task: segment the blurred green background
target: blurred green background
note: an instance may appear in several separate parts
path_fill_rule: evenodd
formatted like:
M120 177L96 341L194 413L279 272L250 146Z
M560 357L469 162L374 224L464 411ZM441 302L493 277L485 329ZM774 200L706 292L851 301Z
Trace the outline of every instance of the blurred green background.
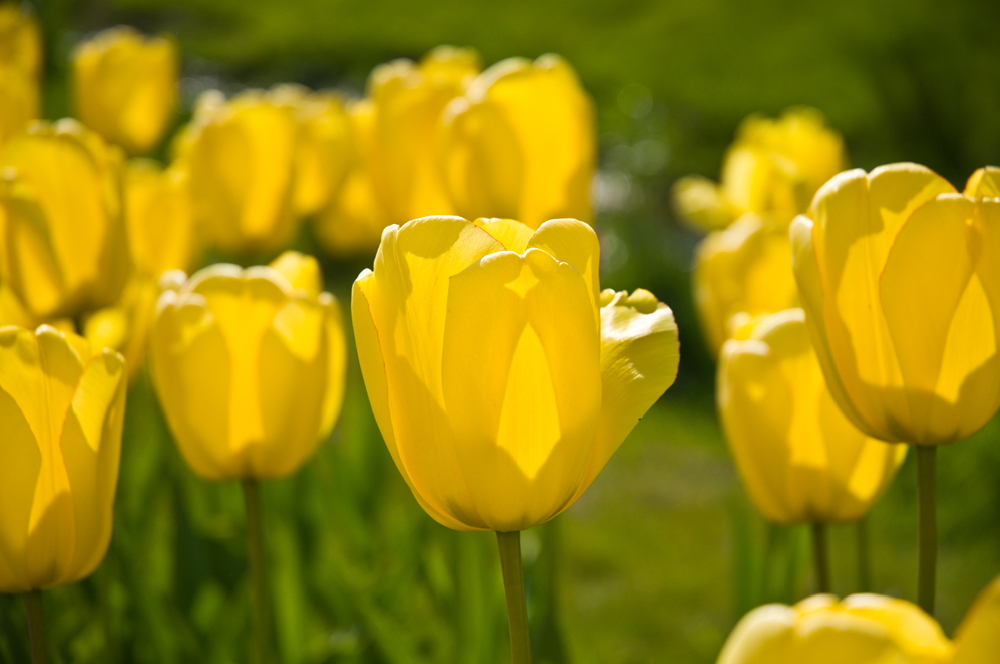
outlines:
M539 0L483 4L445 0L433 4L366 0L47 0L36 5L46 38L45 115L53 118L68 114L67 53L80 38L118 23L175 35L182 49L185 110L203 88L236 89L288 81L361 93L371 67L398 56L416 58L440 43L474 46L487 65L506 57L559 52L574 65L597 103L600 138L597 227L602 241L602 285L616 289L646 287L674 309L681 331L682 363L677 382L643 420L580 502L552 523L525 533L524 550L536 661L611 664L712 662L734 622L751 607L770 601L794 602L812 591L806 530L767 527L743 494L719 430L713 404L714 363L705 351L692 308L689 271L696 234L674 220L668 190L675 178L694 172L714 178L739 120L753 111L774 115L790 105L813 105L845 136L853 164L867 169L906 159L926 164L959 186L980 165L1000 163L1000 3L917 0L851 1L810 5L779 0L639 0L628 3ZM355 358L351 360L344 413L330 440L299 475L263 487L280 661L497 664L509 660L502 586L493 534L453 533L424 516L395 469L373 421ZM147 377L130 390L114 534L106 560L90 580L46 593L46 613L57 662L247 662L250 613L243 506L238 484L207 485L186 470L166 430ZM996 421L974 437L939 454L940 551L938 617L950 634L979 590L1000 571L1000 425ZM912 457L867 522L873 561L871 588L859 587L854 526L832 528L833 588L840 595L864 589L915 598L916 484ZM20 597L0 597L0 661L27 662L27 639ZM351 264L324 262L328 287L346 302L351 281L371 258Z

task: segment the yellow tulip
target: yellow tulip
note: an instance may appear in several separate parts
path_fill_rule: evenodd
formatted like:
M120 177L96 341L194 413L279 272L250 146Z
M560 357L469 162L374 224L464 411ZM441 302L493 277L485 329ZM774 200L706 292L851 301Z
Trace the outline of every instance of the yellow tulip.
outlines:
M996 577L980 594L955 632L955 653L951 664L995 664L1000 650L1000 577Z
M459 530L517 531L548 521L579 498L640 418L674 381L678 359L677 331L671 311L647 291L624 292L598 291L598 239L588 224L568 219L547 221L537 231L511 220L479 220L473 223L457 217L428 217L385 229L373 271L364 270L353 285L352 316L362 372L377 423L399 471L424 509L441 524Z
M145 153L158 146L176 113L179 51L172 40L161 37L147 38L128 26L118 26L101 32L91 39L77 46L73 55L73 88L76 111L82 122L101 134L109 141L119 145L132 154Z
M967 196L975 198L989 197L994 198L1000 197L1000 168L996 167L988 166L987 167L977 170L969 179L963 193Z
M192 260L195 243L187 172L177 169L162 170L154 161L139 159L129 161L124 172L124 192L125 214L130 252L136 271L154 281L162 272L174 269L187 270Z
M591 218L590 187L596 159L596 137L593 104L570 65L557 55L548 54L532 62L521 58L510 58L492 66L475 79L464 96L448 106L442 120L445 126L442 156L448 189L459 213L469 217L514 217L534 229L551 218L572 217L589 222Z
M119 301L112 306L101 309L90 314L84 322L83 334L93 346L110 348L119 352L125 357L130 380L135 378L144 365L152 322L155 316L156 304L160 291L157 281L148 276L134 275L128 282Z
M297 230L298 219L293 210L294 175L298 130L294 112L280 97L258 90L248 90L227 101L218 91L207 91L198 99L192 122L181 134L177 142L178 167L188 170L194 222L197 228L204 229L209 239L224 251L232 253L273 251L281 248L291 240Z
M877 595L860 594L850 596L841 602L831 595L815 595L791 607L775 604L760 607L747 614L736 626L723 647L716 664L946 664L951 661L952 645L934 620L914 605L902 600Z
M860 519L887 488L906 453L906 446L888 444L865 436L846 419L828 392L809 340L802 309L791 309L763 317L755 323L748 323L733 340L726 341L719 360L718 403L723 426L741 478L755 505L768 520L784 524L844 522Z
M8 144L0 160L0 276L32 316L44 320L62 316L72 316L113 303L121 292L130 267L121 202L121 154L115 147L106 145L100 137L73 120L62 120L53 124L38 122Z
M0 593L23 592L71 583L89 575L102 560L111 537L113 505L118 472L126 383L122 357L110 350L96 351L83 338L42 325L35 331L14 327L0 327L0 419L3 423L3 462L0 469Z
M893 164L867 174L859 169L840 174L821 188L806 215L797 217L790 228L794 269L807 322L826 381L835 400L859 429L878 439L928 445L948 444L967 437L986 424L1000 405L1000 360L997 356L1000 301L1000 198L962 196L934 172L915 164Z
M344 181L338 193L331 198L315 219L314 227L317 241L326 253L336 257L347 257L373 251L378 246L383 228L388 224L387 213L376 194L364 154L371 154L373 119L371 100L367 99L349 103L346 109L355 147L353 159L348 163Z
M40 31L34 17L23 13L14 2L0 5L0 148L8 142L10 138L28 127L30 121L38 117L40 96L39 89L42 56Z
M729 148L724 158L719 186L699 176L684 177L676 183L673 192L674 202L680 215L692 224L708 229L723 228L746 212L752 212L769 217L783 227L797 214L804 212L813 196L823 183L847 167L847 159L841 135L825 126L822 116L816 110L801 108L788 110L777 121L752 114L739 127L735 141Z
M197 475L210 480L277 478L291 474L311 456L332 428L341 406L346 358L345 338L338 303L331 294L319 292L322 282L316 259L289 252L269 266L244 269L231 265L211 265L183 281L183 273L166 272L160 282L170 286L160 296L151 333L150 348L153 380L169 425L187 463Z
M791 253L787 230L776 228L754 213L748 213L724 230L711 233L702 240L696 249L695 264L692 276L694 299L709 350L716 356L723 343L748 319L798 306L797 290L791 266Z
M277 103L283 103L293 111L299 127L295 161L295 190L293 196L294 208L297 214L305 216L313 215L331 204L331 199L337 196L346 178L349 166L354 159L356 150L349 117L339 97L329 92L311 92L302 86L284 85L276 88L275 94Z

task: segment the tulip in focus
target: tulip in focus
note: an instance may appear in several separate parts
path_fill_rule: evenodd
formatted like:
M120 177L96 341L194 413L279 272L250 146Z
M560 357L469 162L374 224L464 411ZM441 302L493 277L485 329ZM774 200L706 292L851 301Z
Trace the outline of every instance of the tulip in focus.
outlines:
M567 219L547 221L535 231L517 221L428 217L385 229L373 271L364 270L353 285L352 314L360 363L375 417L394 461L419 503L437 522L457 530L519 531L549 520L570 506L585 490L644 413L674 381L678 360L677 330L670 309L647 291L624 292L598 291L599 246L593 230L583 222Z
M4 461L0 467L0 593L26 592L72 583L89 575L103 559L112 533L112 510L117 480L126 390L125 366L121 356L109 350L97 350L80 337L43 325L34 331L16 327L0 327L0 421L4 422L0 440Z
M294 112L279 95L258 90L245 91L226 101L220 92L212 90L199 96L191 124L183 131L176 142L177 166L188 171L194 222L219 249L231 253L272 252L284 247L293 237L298 227L298 218L293 209L294 181L298 128Z
M794 269L806 318L826 381L835 400L859 429L878 439L940 446L963 439L985 426L1000 405L1000 357L997 352L1000 329L1000 200L971 190L959 195L947 181L924 167L913 164L896 164L878 168L869 175L860 170L845 172L828 182L817 194L807 216L798 216L790 228ZM986 188L990 179L979 177L976 182Z
M865 436L847 420L830 396L810 343L802 309L789 309L746 325L736 338L726 342L719 359L718 400L723 427L743 483L758 509L768 520L783 524L848 522L863 517L888 486L906 453L906 446L888 444Z
M789 109L777 121L752 114L741 123L735 140L724 157L719 185L699 176L689 176L678 181L673 188L674 203L681 217L693 225L709 230L724 228L748 211L768 217L780 226L784 226L797 214L805 212L813 195L827 180L847 167L847 157L841 136L826 126L821 115L813 109Z
M458 212L467 217L513 217L534 229L548 219L570 217L591 222L590 187L596 161L596 133L592 101L568 63L557 55L547 54L532 62L522 58L512 58L496 63L477 77L463 97L452 102L441 119L445 126L442 159L448 190Z
M317 221L317 235L325 250L335 255L344 255L377 247L382 228L393 223L400 224L418 217L453 213L455 209L446 189L437 157L441 130L441 115L448 103L463 94L480 70L479 55L471 49L442 46L430 51L418 64L403 58L376 67L368 77L366 99L350 104L348 111L357 151L341 195L322 211Z
M102 31L77 47L73 55L73 78L75 107L80 120L111 142L121 146L131 154L142 154L150 151L160 143L176 112L179 56L176 45L170 39L161 37L146 38L131 27L119 26Z
M211 265L183 281L181 272L167 272L161 280L167 288L160 296L149 342L153 380L171 430L189 467L202 478L212 480L281 478L294 472L310 457L332 428L341 405L346 359L345 341L338 303L329 293L321 292L322 280L316 259L287 251L270 266L242 269L233 265Z
M117 148L105 144L101 138L72 119L51 124L39 122L9 143L0 158L0 276L32 317L42 320L75 315L114 303L122 291L130 267L121 199L121 155Z
M791 250L786 230L774 226L753 213L748 213L725 229L708 234L697 246L692 277L695 303L710 352L715 356L724 342L748 319L798 306L797 289L791 267Z
M39 89L42 57L40 31L32 15L24 14L15 3L5 3L0 6L0 148L8 142L11 137L26 128L32 120L38 117L40 96Z

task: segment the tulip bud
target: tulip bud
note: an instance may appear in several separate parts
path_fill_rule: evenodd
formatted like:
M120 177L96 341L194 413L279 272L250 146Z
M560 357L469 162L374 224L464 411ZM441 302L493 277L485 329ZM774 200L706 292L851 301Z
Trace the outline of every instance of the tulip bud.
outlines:
M723 427L740 476L755 505L768 520L783 524L845 522L861 518L884 492L906 454L906 446L888 444L865 436L844 417L826 389L816 357L809 343L802 309L791 309L766 316L740 330L737 338L726 342L719 358L718 403Z
M799 664L819 662L866 664L949 664L953 647L936 622L916 606L905 601L873 594L856 594L848 597L841 602L831 595L815 595L791 607L775 604L760 607L747 614L736 626L724 645L716 664Z
M128 161L124 174L124 190L125 214L130 252L136 270L146 277L154 280L164 271L174 269L186 270L191 262L195 244L187 173L179 169L162 170L154 161L142 159Z
M236 253L245 252L273 251L287 244L297 230L298 218L293 214L294 168L298 130L293 110L270 93L250 89L226 101L218 91L208 91L199 98L192 122L177 140L178 164L189 172L194 221L197 228L205 230L209 238L223 251Z
M820 188L806 216L796 217L790 229L794 270L806 319L828 387L837 403L860 430L883 440L938 446L964 439L988 423L1000 404L1000 220L1000 199L963 196L937 174L916 164L896 164L878 168L869 175L859 169L842 173Z
M511 220L478 220L473 223L457 217L428 217L385 229L373 271L364 270L353 285L352 314L359 359L375 417L393 459L421 506L439 523L458 530L520 531L551 519L571 505L590 484L639 419L674 381L678 359L677 331L671 311L648 292L598 292L599 244L591 227L577 220L546 221L537 231Z
M678 181L673 190L674 203L681 217L693 225L708 229L722 228L747 212L767 216L779 225L785 226L795 215L805 211L814 194L822 184L847 166L847 158L841 135L825 126L822 116L812 108L789 109L777 121L752 114L741 123L736 138L724 157L719 186L700 178L685 178Z
M752 318L797 306L797 291L791 267L791 253L786 229L775 227L756 215L748 213L724 230L707 235L697 247L692 278L695 302L710 352L715 356L725 340L731 338L747 317Z
M285 254L271 267L253 267L244 270L232 265L214 265L199 271L175 290L167 289L160 295L150 345L153 378L165 415L186 462L197 475L210 480L276 478L290 475L306 461L331 430L342 402L346 349L338 304L330 293L318 293L318 268L311 257ZM160 281L173 280L176 273L167 272Z
M41 36L36 22L32 16L23 14L15 3L0 4L0 149L14 136L27 128L31 120L38 118L39 106L39 84L41 65Z
M15 593L72 583L90 574L103 559L112 533L112 510L117 479L126 389L125 368L121 356L106 348L102 353L74 334L65 334L43 324L35 331L14 327L0 327L0 418L3 422L4 461L0 467L0 592Z
M158 145L172 121L176 110L179 54L173 41L164 37L147 38L130 27L118 26L103 31L77 47L73 55L74 96L77 113L82 122L132 154L146 153Z
M98 135L69 119L50 124L38 122L11 142L0 157L0 276L32 316L42 320L63 316L72 316L113 303L121 292L130 267L121 204L121 154L115 147L106 145Z
M469 217L511 217L535 229L548 218L572 217L589 222L591 218L590 187L596 156L593 102L583 88L570 65L557 55L548 54L533 62L520 58L510 58L492 66L477 77L463 97L451 103L442 117L445 128L441 154L448 190L459 213Z

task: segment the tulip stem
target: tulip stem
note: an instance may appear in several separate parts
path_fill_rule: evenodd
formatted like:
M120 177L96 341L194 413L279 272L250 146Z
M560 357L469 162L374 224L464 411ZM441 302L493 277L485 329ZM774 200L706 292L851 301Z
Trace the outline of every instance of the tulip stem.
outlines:
M268 601L265 556L265 548L259 485L255 479L244 479L242 483L247 513L249 558L253 584L254 602L254 634L255 650L254 661L258 664L264 664L268 659L269 640Z
M496 532L497 536L506 600L511 643L512 664L530 664L531 658L526 599L521 554L520 531Z
M827 536L825 523L815 522L811 524L813 556L815 569L817 593L826 593L830 591L829 576Z
M856 524L857 566L859 590L865 592L869 592L873 590L872 583L869 534L868 521L867 515L858 520Z
M937 548L936 497L936 446L917 445L918 483L919 518L918 584L917 603L928 615L933 616L935 603Z
M29 635L32 664L47 664L48 660L47 654L42 599L41 590L34 590L22 593L26 612Z

